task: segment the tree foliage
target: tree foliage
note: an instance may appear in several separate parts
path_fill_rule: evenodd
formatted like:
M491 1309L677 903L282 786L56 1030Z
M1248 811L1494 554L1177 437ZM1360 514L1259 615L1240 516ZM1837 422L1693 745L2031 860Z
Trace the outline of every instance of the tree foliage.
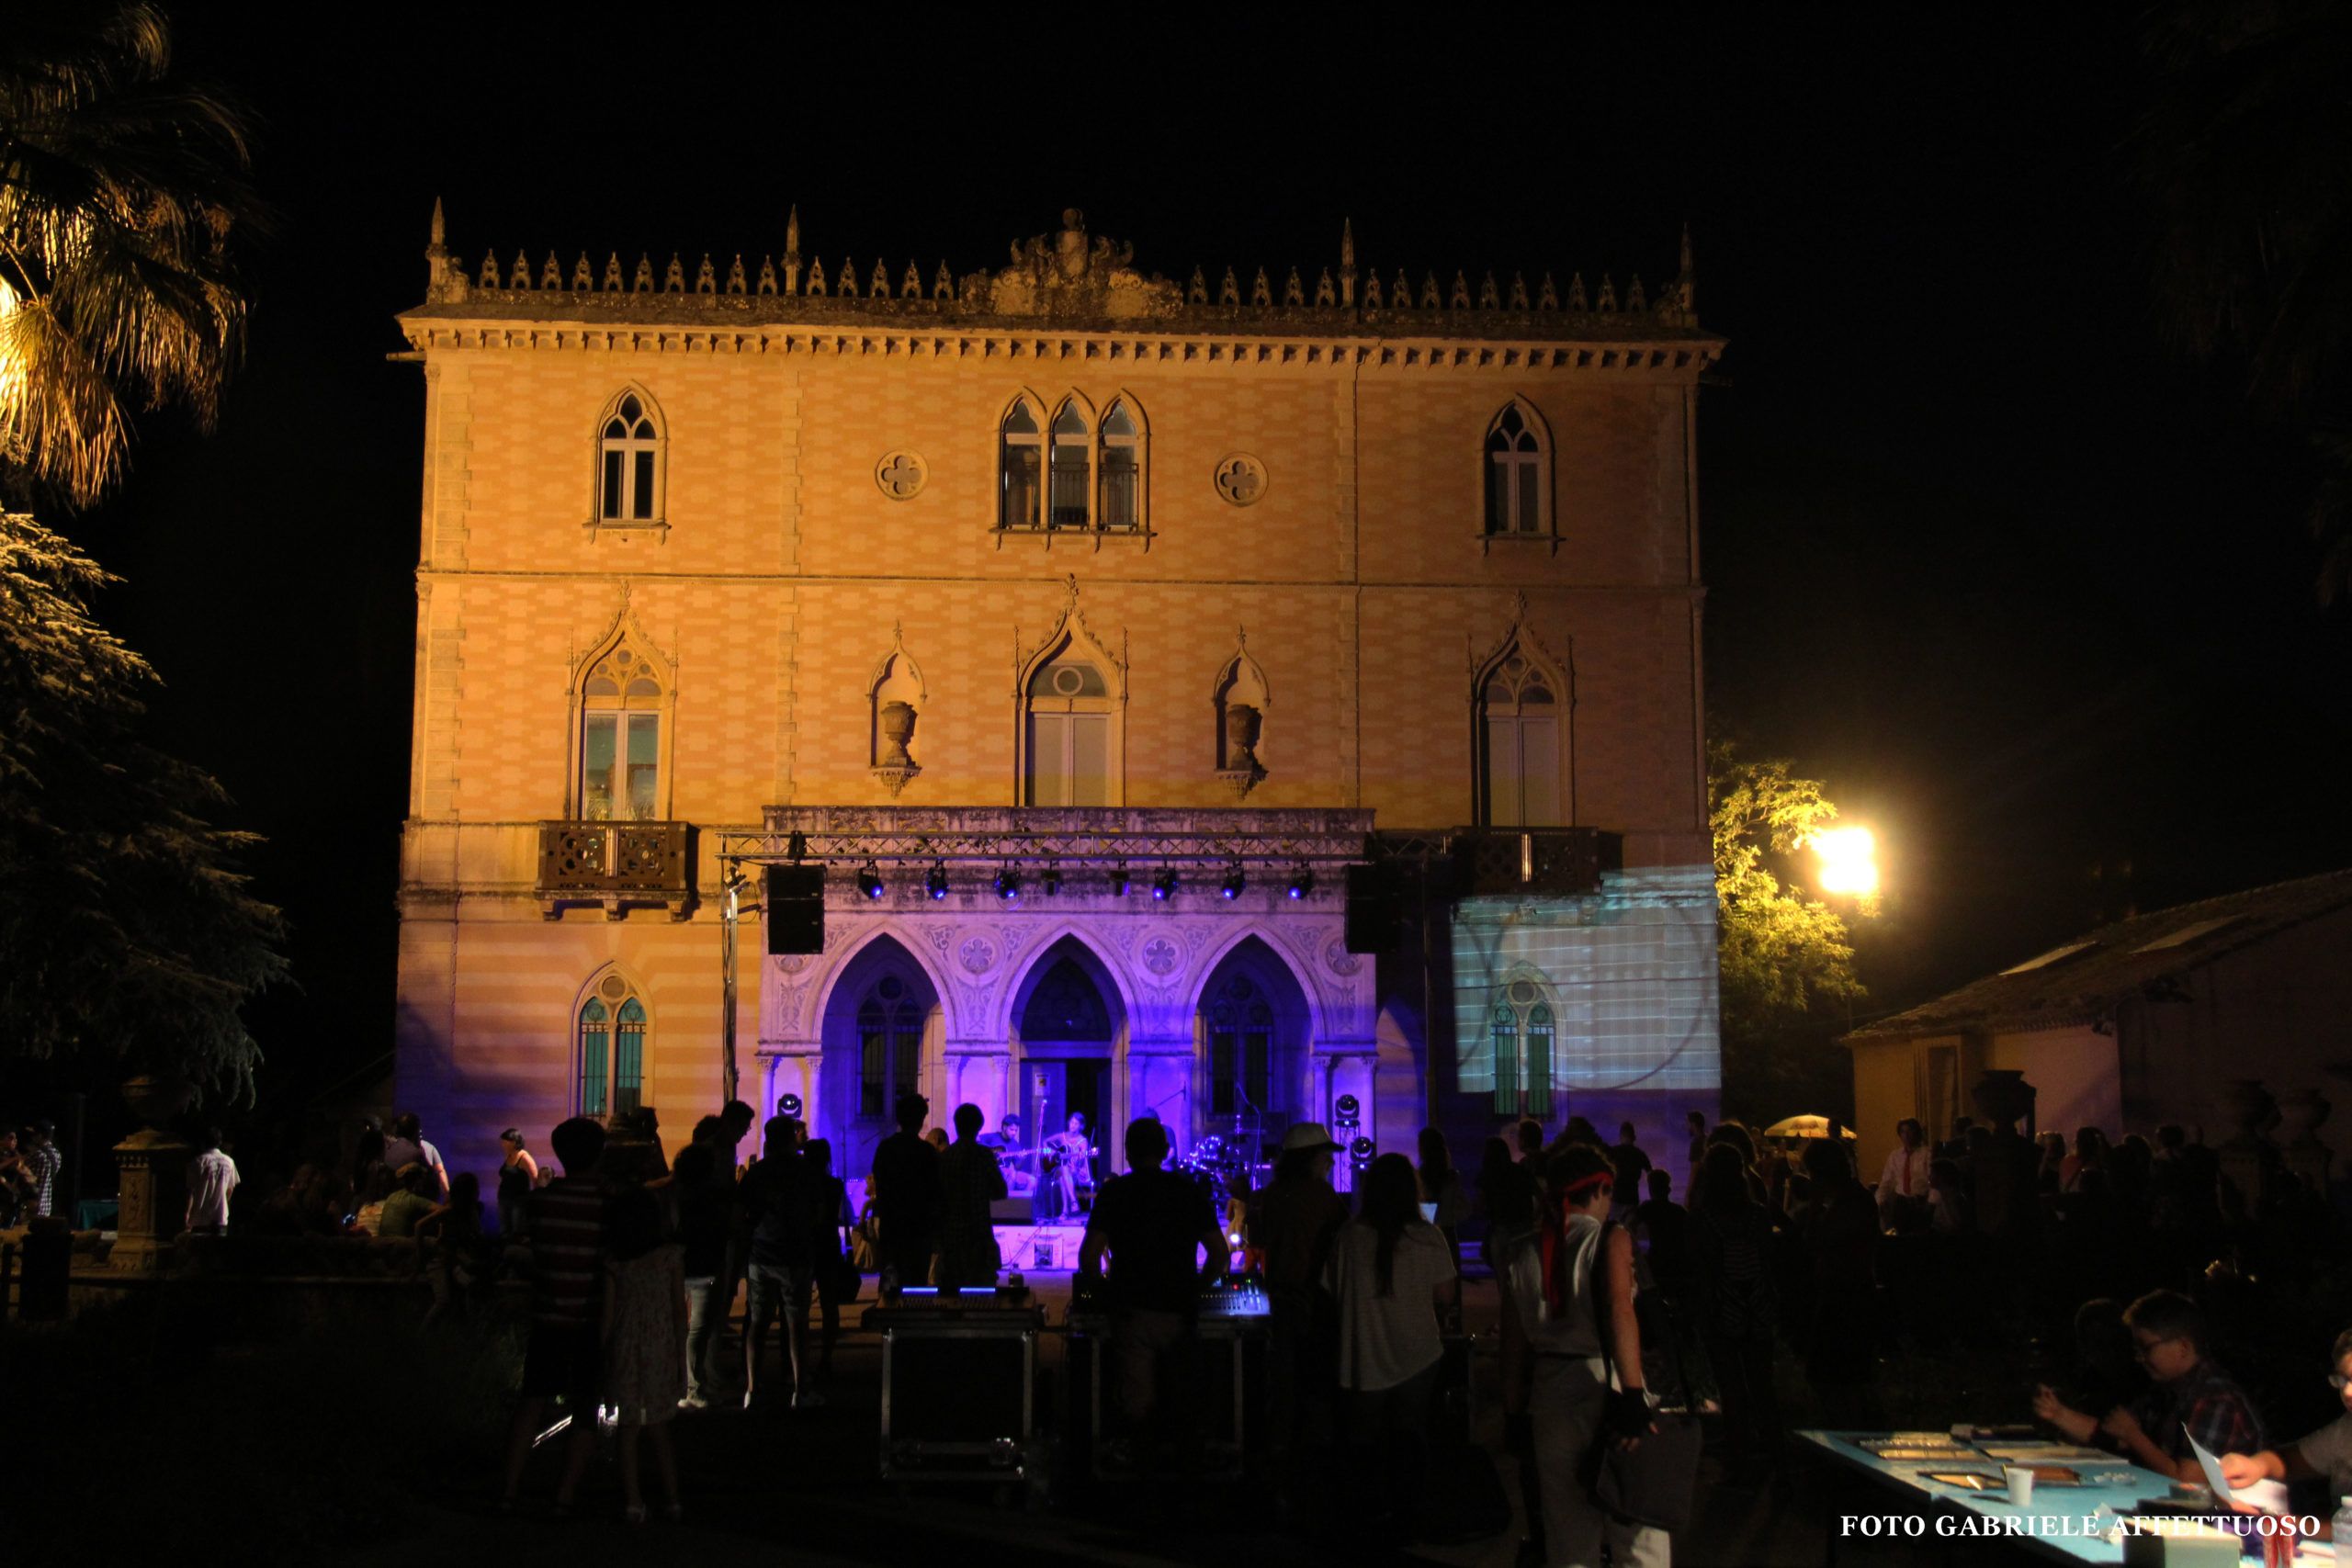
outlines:
M2352 67L2352 14L2328 0L2165 0L2141 20L2150 98L2132 137L2135 176L2153 216L2152 281L2159 322L2188 358L2229 371L2256 411L2311 442L2317 471L2309 519L2323 553L2319 587L2324 601L2352 589L2352 96L2344 87Z
M226 796L211 776L148 745L138 733L146 694L160 683L147 663L93 618L89 599L110 577L64 538L4 502L50 497L78 507L96 502L121 474L132 408L178 404L209 423L240 346L247 308L230 271L230 232L258 215L245 175L247 136L235 112L217 97L171 78L168 28L153 6L117 1L12 12L0 34L0 1005L9 1021L0 1055L107 1055L237 1092L248 1090L259 1051L239 1018L243 1001L284 974L279 912L252 895L235 863L254 838L213 824Z
M150 4L17 7L0 32L0 461L23 503L51 495L77 507L94 503L120 473L130 438L131 407L182 406L208 424L242 345L247 306L232 272L228 239L235 227L258 221L259 207L245 178L248 136L236 111L218 96L172 78L168 27Z
M90 616L87 596L110 579L95 562L28 516L0 512L0 1012L10 1020L7 1050L40 1056L76 1051L112 1055L235 1090L246 1089L259 1053L238 1015L243 1000L284 974L279 912L254 897L235 863L254 837L215 826L207 816L226 802L218 784L203 772L150 748L136 734L144 693L158 684L147 663Z
M1850 1094L1841 1051L1830 1043L1826 1004L1849 1004L1865 994L1855 970L1846 921L1836 910L1782 883L1774 867L1838 815L1818 781L1794 776L1787 761L1744 761L1727 741L1710 746L1710 820L1719 906L1719 985L1727 1100L1739 1111L1770 1119L1796 1112L1836 1114Z

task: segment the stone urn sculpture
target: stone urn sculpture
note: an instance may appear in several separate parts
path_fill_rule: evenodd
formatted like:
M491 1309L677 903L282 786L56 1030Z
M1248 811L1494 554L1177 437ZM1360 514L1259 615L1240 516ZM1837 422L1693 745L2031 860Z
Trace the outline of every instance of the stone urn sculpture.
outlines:
M887 785L894 798L907 783L921 771L910 756L910 745L917 719L916 710L908 703L896 699L881 703L876 715L876 728L881 745L879 755L871 772Z
M2216 1151L2224 1181L2233 1186L2251 1213L2261 1203L2265 1191L2264 1176L2273 1152L2261 1133L2278 1117L2278 1104L2258 1078L2244 1077L2227 1080L2213 1099L2228 1134Z
M916 722L916 711L907 702L893 700L881 705L878 718L878 727L885 749L877 765L901 767L909 766L911 761L909 747Z
M1996 1131L2011 1130L2031 1115L2038 1091L2024 1080L2022 1069L1986 1068L1972 1090L1972 1099L1978 1111Z
M163 1127L187 1107L195 1086L175 1076L144 1073L125 1082L120 1089L126 1105L144 1124L113 1149L119 1175L119 1201L116 1244L108 1258L109 1268L129 1273L158 1273L173 1263L176 1237L185 1228L187 1203L187 1168L196 1150Z
M1246 795L1265 773L1254 751L1261 734L1261 715L1256 705L1241 703L1227 703L1223 711L1224 742L1224 762L1217 774L1234 789L1237 798Z
M2326 1192L2333 1153L2316 1138L2316 1128L2326 1121L2333 1108L2328 1100L2315 1089L2307 1087L2278 1097L2276 1103L2282 1156L2289 1169L2313 1192Z

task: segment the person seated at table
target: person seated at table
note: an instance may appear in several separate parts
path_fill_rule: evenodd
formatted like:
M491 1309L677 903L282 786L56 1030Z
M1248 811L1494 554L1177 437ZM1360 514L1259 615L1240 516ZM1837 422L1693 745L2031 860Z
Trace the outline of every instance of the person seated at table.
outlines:
M2320 1475L2328 1481L2328 1497L2339 1499L2352 1494L2352 1329L2338 1335L2332 1345L2329 1381L2345 1410L2330 1424L2277 1450L2223 1453L2220 1461L2223 1477L2234 1490L2263 1481L2291 1481Z
M2134 1341L2134 1356L2146 1369L2153 1384L2143 1397L2097 1416L2068 1407L2047 1383L2037 1388L2033 1403L2037 1418L2053 1425L2072 1441L2112 1448L2143 1467L2177 1481L2201 1481L2202 1471L2188 1444L2192 1438L2211 1453L2253 1454L2262 1450L2264 1434L2259 1416L2242 1389L2208 1353L2209 1333L2202 1312L2189 1297L2161 1289L2137 1299L2123 1315Z

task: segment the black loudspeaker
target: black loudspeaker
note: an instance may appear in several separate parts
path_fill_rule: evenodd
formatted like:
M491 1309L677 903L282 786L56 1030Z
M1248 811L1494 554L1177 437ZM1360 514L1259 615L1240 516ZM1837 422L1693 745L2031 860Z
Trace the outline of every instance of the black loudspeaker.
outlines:
M824 868L820 865L790 864L766 866L764 883L766 952L771 955L821 953L824 941Z
M1398 916L1385 877L1379 867L1357 864L1346 866L1346 899L1344 942L1347 951L1359 953L1376 953L1385 951L1391 944Z

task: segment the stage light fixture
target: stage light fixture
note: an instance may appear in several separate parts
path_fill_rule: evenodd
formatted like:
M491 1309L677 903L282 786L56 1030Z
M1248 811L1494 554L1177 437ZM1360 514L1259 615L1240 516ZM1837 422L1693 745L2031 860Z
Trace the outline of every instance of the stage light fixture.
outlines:
M1047 897L1057 895L1060 889L1061 874L1057 859L1050 860L1042 876L1043 890Z
M794 1093L787 1092L779 1097L777 1103L778 1115L789 1118L797 1118L800 1116L803 1109L803 1102L800 1097Z
M1336 1100L1334 1108L1337 1118L1343 1122L1352 1122L1360 1116L1361 1105L1358 1098L1351 1093L1343 1093Z
M807 855L808 846L806 835L803 831L796 829L789 834L787 845L787 856L790 861L797 863L803 861Z
M1115 897L1124 897L1129 890L1130 875L1126 863L1122 859L1116 863L1110 874L1109 883L1111 895Z
M1229 868L1223 879L1220 887L1221 897L1229 901L1237 898L1246 887L1246 876L1240 863L1237 860Z
M1018 873L1009 866L999 870L992 884L999 899L1009 902L1017 899L1020 894L1021 884Z
M1157 901L1168 901L1173 897L1179 886L1179 878L1173 867L1163 867L1156 875L1152 884L1152 897Z
M944 900L948 892L948 877L943 862L937 860L925 874L925 887L929 897L934 901Z
M876 862L870 858L857 874L856 884L861 893L871 900L879 900L885 896L886 888Z
M1311 894L1315 882L1313 872L1305 863L1301 863L1294 874L1287 886L1287 897L1293 900L1302 900Z
M1349 1155L1351 1167L1358 1174L1366 1171L1373 1161L1376 1151L1374 1140L1367 1136L1357 1136L1349 1146Z

